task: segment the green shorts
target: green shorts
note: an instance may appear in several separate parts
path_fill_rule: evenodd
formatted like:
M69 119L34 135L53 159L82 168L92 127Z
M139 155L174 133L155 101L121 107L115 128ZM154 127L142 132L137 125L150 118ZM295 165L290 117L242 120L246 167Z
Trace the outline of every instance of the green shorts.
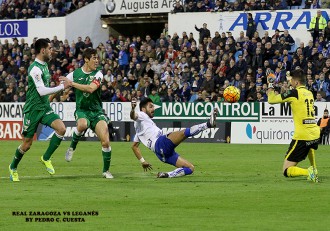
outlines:
M39 124L40 123L47 126L51 127L51 123L57 119L60 119L59 115L54 112L51 108L48 108L43 111L38 110L30 111L26 113L23 114L23 129L22 134L27 138L32 138L36 132Z
M76 110L75 113L75 117L76 121L77 121L82 118L85 118L87 121L87 127L93 129L91 130L95 131L95 128L98 122L102 120L106 122L107 124L109 123L109 119L104 115L102 111L92 111Z

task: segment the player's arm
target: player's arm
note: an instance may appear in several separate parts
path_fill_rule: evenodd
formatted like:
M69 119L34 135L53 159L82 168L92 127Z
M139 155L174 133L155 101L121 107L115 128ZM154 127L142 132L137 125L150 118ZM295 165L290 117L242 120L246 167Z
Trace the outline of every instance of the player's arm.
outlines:
M58 95L63 93L63 95L62 96L66 98L68 97L69 92L71 88L72 87L70 87L66 88L62 93L61 91L56 93L49 96L49 101L52 102L54 98L56 98ZM69 73L66 77L67 81L68 80L71 84L73 80L73 72ZM60 77L60 79L63 79L63 77Z
M146 161L145 160L142 155L141 150L139 148L139 144L141 143L134 141L132 147L132 149L136 157L140 162L144 170L145 171L152 170L152 165L150 164Z
M269 88L267 92L268 98L268 103L272 104L288 102L292 102L292 101L297 99L298 97L298 91L295 89L289 91L281 94L276 95L273 89L271 88Z
M49 95L49 101L52 102L54 98L55 98L59 95L60 95L62 91L59 91L59 92Z
M72 82L72 87L73 87L81 91L88 93L92 93L99 88L100 84L101 83L97 80L93 80L93 82L88 85L81 84L74 82Z
M42 79L42 73L41 69L35 66L30 71L29 75L35 83L36 89L38 92L40 96L50 95L56 93L57 93L69 87L70 87L70 81L64 77L60 77L61 84L58 86L52 88L46 87Z
M130 118L135 121L139 118L138 117L137 113L135 113L135 110L137 103L135 98L133 98L131 102L131 107Z
M101 72L97 72L94 79L89 85L81 84L74 82L72 82L72 87L73 87L81 91L88 93L92 93L100 87L103 76Z

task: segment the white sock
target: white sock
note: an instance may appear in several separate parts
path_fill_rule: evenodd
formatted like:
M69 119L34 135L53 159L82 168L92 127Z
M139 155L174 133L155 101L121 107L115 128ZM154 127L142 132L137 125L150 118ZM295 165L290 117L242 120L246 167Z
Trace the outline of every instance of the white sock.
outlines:
M169 178L178 177L184 176L185 174L184 169L182 168L178 168L170 172L168 172Z
M202 131L206 130L207 128L208 130L207 124L206 122L204 123L192 126L190 129L190 133L192 137L193 136L196 135Z

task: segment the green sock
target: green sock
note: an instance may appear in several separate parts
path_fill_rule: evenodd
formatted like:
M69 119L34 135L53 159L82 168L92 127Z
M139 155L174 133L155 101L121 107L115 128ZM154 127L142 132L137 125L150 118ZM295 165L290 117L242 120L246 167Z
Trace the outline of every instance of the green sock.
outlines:
M76 132L73 132L72 140L70 146L73 150L75 150L78 143L81 137L81 135L77 135Z
M102 148L103 162L104 162L103 171L104 172L108 171L110 167L111 159L111 147L109 151L107 150L108 151L104 151L104 148Z
M15 155L12 162L10 166L11 169L16 169L24 154L24 151L22 154L22 150L21 152L20 148L19 146L16 150Z
M48 148L43 156L43 158L45 161L49 160L54 152L59 146L63 138L63 137L55 133L54 134L51 139L49 144Z

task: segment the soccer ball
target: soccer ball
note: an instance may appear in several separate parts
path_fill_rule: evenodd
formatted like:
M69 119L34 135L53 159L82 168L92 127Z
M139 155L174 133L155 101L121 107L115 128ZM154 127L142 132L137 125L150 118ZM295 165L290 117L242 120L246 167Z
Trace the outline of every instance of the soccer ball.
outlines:
M223 96L226 102L233 103L237 102L240 98L240 90L234 86L228 86L224 91Z

